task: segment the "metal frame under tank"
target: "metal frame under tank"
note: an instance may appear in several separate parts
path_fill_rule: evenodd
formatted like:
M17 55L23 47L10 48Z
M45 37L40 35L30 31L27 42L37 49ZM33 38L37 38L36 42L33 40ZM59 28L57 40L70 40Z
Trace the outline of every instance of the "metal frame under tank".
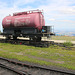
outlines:
M7 39L11 39L12 36L14 38L12 39L17 39L17 37L29 37L31 39L29 40L37 41L41 41L41 37L50 37L50 36L55 34L53 33L52 32L51 26L43 26L40 32L38 29L37 29L33 27L26 27L12 28L4 28L3 31L3 35L6 36Z

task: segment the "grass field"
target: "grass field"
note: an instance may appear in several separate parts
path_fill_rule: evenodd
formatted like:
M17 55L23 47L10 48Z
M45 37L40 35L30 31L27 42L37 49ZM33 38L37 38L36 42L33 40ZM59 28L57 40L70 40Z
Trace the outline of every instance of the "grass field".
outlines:
M75 41L75 36L52 36L51 39L54 40L62 40L71 41Z
M17 45L2 43L0 43L0 56L3 57L15 59L17 59L21 61L26 61L34 63L37 63L41 65L48 65L49 66L50 65L64 67L66 68L75 70L75 49L72 49L72 50L62 47L57 46L53 46L53 45L48 48L44 48L29 46L21 45Z

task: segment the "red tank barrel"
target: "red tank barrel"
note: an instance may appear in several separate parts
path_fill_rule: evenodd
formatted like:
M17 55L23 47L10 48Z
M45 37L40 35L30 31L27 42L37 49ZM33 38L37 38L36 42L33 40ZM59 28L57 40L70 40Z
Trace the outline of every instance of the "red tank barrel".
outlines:
M41 11L39 10L35 10L37 11L30 11L24 12L14 13L13 16L8 16L3 19L2 24L3 28L7 28L16 27L32 27L36 28L40 30L42 27L43 26L45 26L45 22L44 17Z

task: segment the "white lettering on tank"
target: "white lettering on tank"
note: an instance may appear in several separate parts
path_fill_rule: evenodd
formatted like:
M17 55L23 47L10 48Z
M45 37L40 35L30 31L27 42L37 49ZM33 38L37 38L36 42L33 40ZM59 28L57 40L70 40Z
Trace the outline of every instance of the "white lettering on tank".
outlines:
M27 26L30 22L27 18L25 21L25 22Z
M22 17L16 18L14 19L19 19L30 18L30 16L26 17Z
M11 20L6 19L6 22L11 22Z
M17 20L14 21L14 26L17 27L15 26L20 26L20 22Z
M16 19L14 22L14 25L15 27L20 26L24 26L29 24L31 22L27 19L23 20L20 20L20 21Z

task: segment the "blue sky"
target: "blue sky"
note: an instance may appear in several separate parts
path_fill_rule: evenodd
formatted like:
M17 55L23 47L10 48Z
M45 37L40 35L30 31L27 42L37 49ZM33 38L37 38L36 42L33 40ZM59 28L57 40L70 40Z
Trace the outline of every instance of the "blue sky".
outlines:
M46 25L54 26L55 31L56 30L67 31L75 31L75 0L0 0L0 29L2 32L2 20L4 17L9 15L9 14L13 15L11 14L15 12L20 12L24 11L33 10L39 9L42 10L42 8L44 12L45 24Z

